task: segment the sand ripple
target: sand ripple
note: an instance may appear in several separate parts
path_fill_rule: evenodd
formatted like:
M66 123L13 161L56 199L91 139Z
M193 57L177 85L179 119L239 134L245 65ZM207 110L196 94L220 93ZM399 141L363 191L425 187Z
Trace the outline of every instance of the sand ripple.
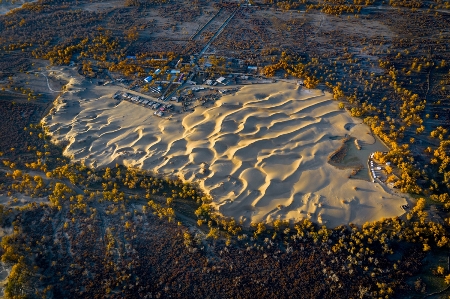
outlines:
M368 151L384 149L379 143L371 144L375 141L361 121L350 117L345 111L339 109L329 95L317 90L299 91L294 84L279 83L242 88L237 94L223 97L211 107L198 107L193 113L173 116L171 120L154 117L151 110L123 101L118 105L111 105L112 100L102 95L116 91L104 87L88 86L92 100L81 100L77 94L64 94L56 112L45 119L56 141L67 140L71 141L65 154L98 166L113 165L117 162L153 170L162 173L180 175L183 179L196 181L214 197L214 203L221 213L249 222L279 218L296 220L307 218L319 223L326 223L332 226L350 222L357 223L403 214L400 205L405 204L405 199L387 194L381 187L371 182L347 179L351 170L339 170L327 163L327 156L341 145L341 138L350 133L359 139ZM203 173L201 169L206 163L208 170Z

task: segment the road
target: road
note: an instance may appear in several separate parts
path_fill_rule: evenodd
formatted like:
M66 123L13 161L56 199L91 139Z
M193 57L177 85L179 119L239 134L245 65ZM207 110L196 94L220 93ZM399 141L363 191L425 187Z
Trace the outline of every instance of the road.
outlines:
M46 79L48 88L50 91L55 93L59 93L60 91L52 89L50 86L48 77L42 72L37 72L35 73L43 75Z
M198 69L197 61L201 58L208 49L210 46L218 36L222 33L225 28L233 18L240 9L240 5L239 7L235 9L231 15L227 18L221 26L211 38L200 52L197 57L195 61L195 66L194 64L193 70L191 74L186 80L185 82L190 81L193 77ZM166 101L172 97L176 92L182 89L185 85L185 83L183 83L176 89L165 97L164 101Z
M43 75L46 79L47 83L47 86L50 92L57 93L61 92L61 90L56 90L52 89L49 83L49 79L48 79L47 75L46 75L42 72L33 72L31 73L39 74ZM9 92L10 92L10 93L23 95L23 93L19 93L7 90L4 91Z
M220 8L218 12L206 23L190 37L190 40L192 40L198 36L204 29L207 26L219 15L223 8Z
M234 11L216 32L213 37L212 37L201 51L198 56L197 59L200 59L208 49L210 46L214 41L223 31L228 24L233 18L240 8L240 5L239 7L234 10Z

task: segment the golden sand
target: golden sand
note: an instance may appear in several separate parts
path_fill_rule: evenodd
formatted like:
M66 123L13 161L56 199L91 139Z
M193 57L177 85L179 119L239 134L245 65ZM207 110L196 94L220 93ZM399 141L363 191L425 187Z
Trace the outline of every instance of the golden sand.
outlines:
M353 118L344 110L340 110L331 95L318 90L299 90L295 84L283 83L246 86L235 94L224 96L209 107L197 107L194 112L174 115L170 119L153 116L153 110L126 101L118 102L110 98L118 87L110 86L95 86L74 75L68 87L68 91L61 96L53 112L44 119L56 142L69 141L65 154L94 166L110 166L120 163L154 171L159 173L179 176L185 180L198 182L200 186L214 198L213 203L223 215L241 219L246 223L279 219L299 220L305 218L331 227L351 223L358 224L404 214L400 206L407 203L405 197L386 191L378 184L368 181L347 178L353 169L338 169L327 162L328 156L341 146L343 137L347 135L357 138L362 149L357 157L364 166L371 152L387 149L370 134L369 128L359 119Z

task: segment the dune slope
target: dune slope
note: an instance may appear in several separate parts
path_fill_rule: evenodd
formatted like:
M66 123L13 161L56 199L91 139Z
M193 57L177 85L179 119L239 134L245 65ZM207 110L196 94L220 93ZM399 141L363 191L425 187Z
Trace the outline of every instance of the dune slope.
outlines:
M375 150L386 150L370 133L368 127L338 108L330 95L317 90L298 90L296 85L285 83L248 86L233 95L224 96L210 107L199 107L189 114L174 115L169 119L155 117L152 110L124 101L120 102L110 99L117 87L95 86L79 79L71 81L69 91L60 96L54 109L44 120L57 142L70 141L65 154L95 166L110 166L119 163L148 169L163 174L177 175L186 180L195 181L214 198L214 204L222 214L244 220L246 224L257 221L270 221L277 218L295 220L306 218L331 227L349 223L361 224L365 222L400 215L404 212L399 206L407 203L405 198L394 193L388 193L376 183L348 178L352 169L338 169L327 162L328 156L342 144L342 139L347 135L357 138L364 149L359 153L361 164L365 165L369 154Z

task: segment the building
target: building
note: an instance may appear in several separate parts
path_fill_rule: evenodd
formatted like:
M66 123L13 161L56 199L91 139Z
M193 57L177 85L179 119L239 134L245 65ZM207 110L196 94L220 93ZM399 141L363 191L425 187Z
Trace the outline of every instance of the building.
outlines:
M225 77L221 77L216 80L217 82L222 84L225 85L228 83L225 81L227 79Z
M249 72L255 72L256 73L258 68L256 67L258 66L248 66L247 68Z
M146 83L150 83L152 81L153 77L151 76L149 76L144 79L144 80Z

